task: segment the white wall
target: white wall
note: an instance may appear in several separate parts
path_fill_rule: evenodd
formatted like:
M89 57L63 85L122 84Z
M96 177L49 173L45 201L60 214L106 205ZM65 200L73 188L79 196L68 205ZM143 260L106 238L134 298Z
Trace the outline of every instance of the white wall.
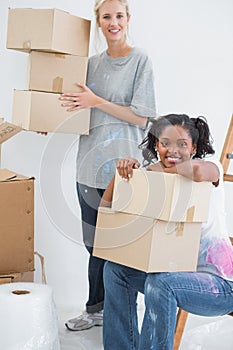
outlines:
M194 116L202 115L206 116L210 124L218 156L220 153L233 109L233 26L232 22L233 0L147 0L139 1L131 0L131 12L130 37L134 44L144 48L150 54L154 67L156 82L156 96L159 115L171 112L184 113ZM35 249L45 257L45 266L48 283L53 287L57 304L68 307L75 306L82 308L86 300L87 292L87 254L82 243L81 235L80 212L76 197L75 180L75 159L78 146L78 137L73 135L51 134L44 136L29 132L21 132L2 146L2 159L1 166L26 175L35 176ZM0 0L0 115L11 121L13 89L26 89L27 64L28 54L6 49L7 7L58 8L82 17L93 19L93 0ZM226 187L229 232L233 233L233 210L232 199L233 185L228 183ZM40 281L41 277L38 261L36 264L36 281ZM94 25L92 29L91 53L93 53Z

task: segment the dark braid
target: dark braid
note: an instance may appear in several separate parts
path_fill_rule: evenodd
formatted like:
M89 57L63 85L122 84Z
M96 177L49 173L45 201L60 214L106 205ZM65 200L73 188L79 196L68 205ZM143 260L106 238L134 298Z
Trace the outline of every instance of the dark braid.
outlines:
M191 118L195 124L195 126L199 132L199 136L197 144L197 148L195 156L195 158L203 158L208 154L214 154L215 152L212 147L213 140L207 123L205 118L203 117L198 117L196 118Z
M200 159L204 157L208 154L214 154L215 152L212 146L213 141L210 132L207 122L205 118L201 116L196 118L191 118L184 114L179 115L177 114L171 114L159 117L158 119L154 119L150 120L149 130L146 136L138 147L142 150L142 154L144 159L143 165L145 166L153 162L158 160L158 156L156 148L157 143L161 134L165 128L172 125L175 126L181 126L187 131L190 136L192 140L192 145L196 144L197 148L196 152L193 156L193 158L198 158Z

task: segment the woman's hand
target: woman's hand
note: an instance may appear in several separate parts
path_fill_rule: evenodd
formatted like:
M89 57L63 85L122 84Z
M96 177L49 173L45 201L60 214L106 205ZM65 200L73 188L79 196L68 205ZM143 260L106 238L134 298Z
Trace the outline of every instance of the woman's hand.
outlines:
M81 92L74 92L64 93L60 95L59 100L64 101L61 105L62 107L66 107L68 112L71 112L79 109L86 108L94 107L99 104L103 103L101 98L100 98L91 91L86 85L78 83L79 84L75 84L84 90Z
M140 166L140 164L137 159L131 158L122 158L124 159L120 159L117 164L117 169L119 174L123 179L127 181L131 178L133 173L133 169L138 169Z

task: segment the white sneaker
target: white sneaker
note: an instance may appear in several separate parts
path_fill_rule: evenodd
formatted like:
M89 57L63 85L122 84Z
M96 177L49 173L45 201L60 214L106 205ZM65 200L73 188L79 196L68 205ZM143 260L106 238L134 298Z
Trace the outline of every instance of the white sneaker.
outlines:
M79 331L89 329L93 327L94 326L102 326L103 324L103 309L102 311L94 313L91 313L83 312L82 315L67 321L65 324L68 330L73 331Z

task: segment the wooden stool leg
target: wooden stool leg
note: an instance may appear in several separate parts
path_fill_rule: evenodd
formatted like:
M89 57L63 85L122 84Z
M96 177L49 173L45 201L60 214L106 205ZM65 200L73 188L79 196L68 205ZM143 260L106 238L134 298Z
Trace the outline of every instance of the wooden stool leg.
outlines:
M188 312L185 311L181 309L179 309L177 315L176 327L175 331L174 342L173 350L178 350L180 345L183 333L188 315Z

